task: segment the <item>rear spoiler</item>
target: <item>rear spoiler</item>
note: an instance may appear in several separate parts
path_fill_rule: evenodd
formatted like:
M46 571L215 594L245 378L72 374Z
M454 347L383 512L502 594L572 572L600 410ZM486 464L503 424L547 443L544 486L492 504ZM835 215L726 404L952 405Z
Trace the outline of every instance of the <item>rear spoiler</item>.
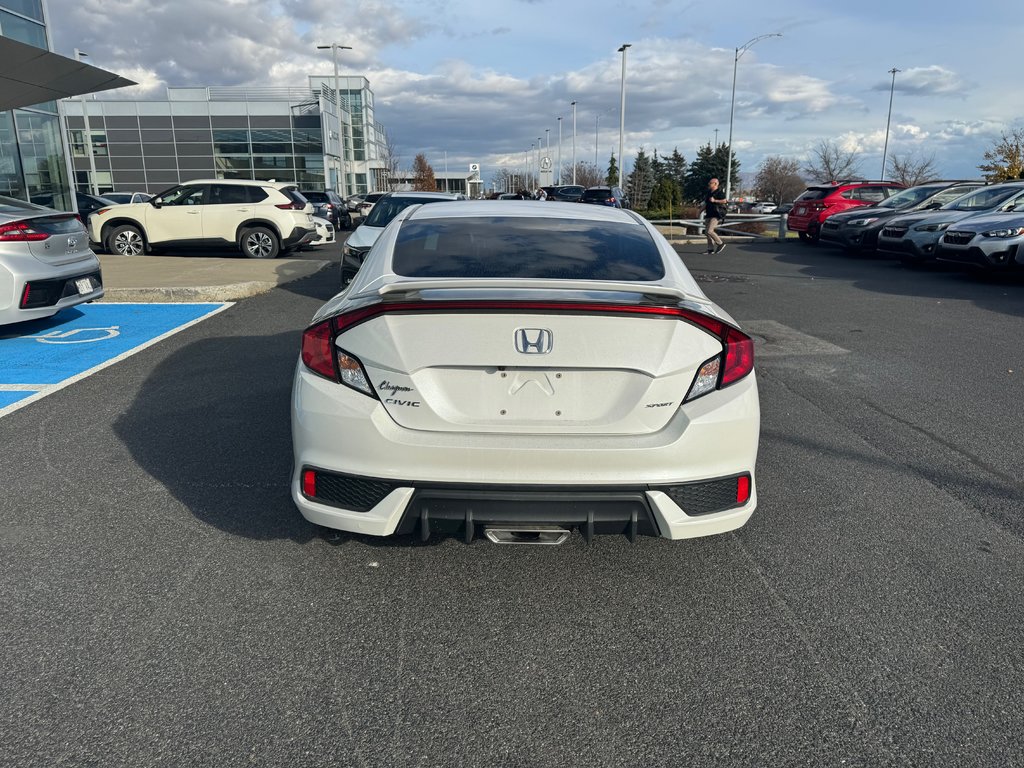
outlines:
M668 299L675 301L692 301L695 297L668 286L653 284L641 286L635 283L600 281L578 281L531 279L520 281L512 279L464 279L460 278L394 282L384 285L378 290L378 294L385 299L406 297L412 294L432 290L484 290L489 289L539 291L578 291L592 293L626 293L637 294L663 300Z

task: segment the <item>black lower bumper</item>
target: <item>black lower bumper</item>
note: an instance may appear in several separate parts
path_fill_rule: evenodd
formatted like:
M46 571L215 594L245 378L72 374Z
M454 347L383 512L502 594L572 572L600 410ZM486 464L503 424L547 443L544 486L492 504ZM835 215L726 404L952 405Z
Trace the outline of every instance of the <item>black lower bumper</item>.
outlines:
M588 542L597 534L623 534L634 540L638 535L660 536L658 525L647 491L662 491L689 516L701 516L740 507L747 499L739 500L738 487L750 489L750 474L745 474L688 483L622 487L468 485L436 484L362 477L304 467L303 473L313 472L315 476L315 495L303 492L310 500L330 506L364 512L368 511L397 488L415 488L395 533L408 535L418 533L424 541L433 533L463 536L468 543L487 525L553 525L568 529L579 529Z
M34 280L28 281L23 287L19 305L19 309L32 309L55 306L63 299L68 297L82 295L77 286L77 281L86 278L92 279L93 292L102 287L102 277L99 269L65 278Z

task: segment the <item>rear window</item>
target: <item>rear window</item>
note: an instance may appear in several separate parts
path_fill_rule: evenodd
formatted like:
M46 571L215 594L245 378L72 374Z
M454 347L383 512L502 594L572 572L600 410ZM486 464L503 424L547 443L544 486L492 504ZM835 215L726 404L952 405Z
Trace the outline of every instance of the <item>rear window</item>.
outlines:
M1022 187L998 187L994 186L977 191L947 205L944 209L963 211L979 211L988 210L997 206L1022 191Z
M808 189L797 198L796 201L806 201L823 199L825 197L835 189L833 188L825 188L823 189L815 188Z
M394 219L402 210L413 205L437 202L451 202L453 198L447 197L432 198L428 197L411 198L395 197L387 197L378 200L368 215L364 223L371 227L384 227Z
M654 281L665 277L664 265L656 244L646 229L636 224L623 222L603 222L521 217L466 218L405 221L398 234L392 265L394 273L409 277L521 278L616 281Z
M326 192L308 191L304 190L300 192L304 198L309 201L315 203L323 203L330 202L329 198Z
M611 191L607 189L588 189L583 192L582 198L585 200L605 200L611 197Z

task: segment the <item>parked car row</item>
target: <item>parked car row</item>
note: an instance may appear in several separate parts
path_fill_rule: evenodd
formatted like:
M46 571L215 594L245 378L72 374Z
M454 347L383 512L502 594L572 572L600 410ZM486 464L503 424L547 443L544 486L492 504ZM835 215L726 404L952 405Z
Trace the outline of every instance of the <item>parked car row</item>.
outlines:
M949 262L996 271L1024 271L1024 181L997 183L958 180L930 182L905 189L884 188L879 181L813 186L798 198L789 217L789 228L800 233L802 239L837 245L853 252L876 251L895 256L908 265L918 265L934 261ZM880 201L868 202L864 198L869 187L885 195Z

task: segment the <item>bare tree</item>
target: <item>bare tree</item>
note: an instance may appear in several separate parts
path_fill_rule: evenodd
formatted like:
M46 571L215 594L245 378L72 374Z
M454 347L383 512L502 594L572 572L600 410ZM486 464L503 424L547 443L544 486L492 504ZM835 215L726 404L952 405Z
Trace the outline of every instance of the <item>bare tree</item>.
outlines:
M812 149L809 157L802 170L816 182L824 183L854 177L860 174L860 157L858 152L854 150L848 151L844 150L834 142L826 139L821 141Z
M576 162L576 184L586 187L606 185L606 179L604 174L592 163L581 161ZM563 174L563 180L570 184L573 178L572 167L570 163Z
M987 162L978 166L986 180L996 182L1020 178L1024 178L1024 127L1014 127L1009 134L1002 132L1001 141L994 143L993 147L984 153L984 158Z
M793 200L805 189L806 185L800 174L800 165L798 161L777 156L771 156L765 158L760 165L754 180L754 194L758 200L771 201L778 205Z
M413 162L412 172L413 180L413 191L421 191L434 192L438 190L434 170L427 160L424 154L417 154Z
M936 171L934 154L927 157L915 155L901 155L893 154L889 159L888 175L890 179L903 184L908 187L913 186L937 179L941 175Z
M389 133L385 130L383 135L384 139L380 160L383 166L381 173L383 180L383 188L389 191L396 191L400 185L400 164L401 156Z

